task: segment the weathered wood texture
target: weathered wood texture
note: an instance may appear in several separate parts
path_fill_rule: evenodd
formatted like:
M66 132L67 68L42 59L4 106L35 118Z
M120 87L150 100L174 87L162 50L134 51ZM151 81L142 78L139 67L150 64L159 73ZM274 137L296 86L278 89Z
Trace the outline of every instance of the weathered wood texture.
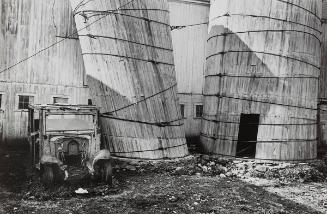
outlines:
M321 68L320 85L319 98L323 100L327 100L327 55L327 1L323 0L322 15L322 44L321 49L322 53L321 60Z
M317 152L317 111L318 81L320 70L321 50L320 46L321 20L321 0L217 0L212 2L210 16L207 62L204 96L204 116L201 140L204 148L208 153L214 153L229 156L235 156L238 139L240 118L241 114L260 114L260 119L258 131L255 158L266 160L280 160L291 161L308 160L316 158Z
M319 145L320 146L318 149L323 151L326 150L325 152L327 152L327 104L325 103L319 105L319 125L318 129Z
M91 94L95 99L95 104L100 107L102 115L100 122L105 142L114 156L148 159L158 159L182 157L188 154L182 122L178 104L176 81L169 19L168 5L166 0L126 0L118 1L96 0L85 1L71 0L75 13L75 18L78 29L82 29L79 34ZM118 8L121 10L112 11Z
M171 26L187 26L172 30L172 37L174 53L178 91L180 104L185 105L185 115L184 124L186 137L199 137L201 130L201 119L195 117L195 105L203 103L203 97L202 93L203 89L205 65L205 50L208 33L208 25L204 23L208 22L210 3L209 1L193 1L189 0L185 1L181 0L169 0L170 22Z
M0 7L0 94L2 94L2 109L4 110L3 135L5 141L11 143L15 141L23 141L27 136L27 111L22 110L18 110L18 95L26 94L34 96L34 103L52 103L53 96L68 97L71 104L87 104L88 94L88 89L83 86L83 82L85 71L79 42L75 39L68 39L52 47L5 71L3 70L30 56L42 49L55 43L64 37L76 31L75 23L72 15L72 11L69 0L0 0Z
M322 37L321 54L322 52L321 61L321 69L320 82L319 99L320 103L319 104L319 115L318 119L319 125L318 130L318 134L320 146L319 150L327 150L327 97L327 1L323 0L322 3L323 4L322 11Z

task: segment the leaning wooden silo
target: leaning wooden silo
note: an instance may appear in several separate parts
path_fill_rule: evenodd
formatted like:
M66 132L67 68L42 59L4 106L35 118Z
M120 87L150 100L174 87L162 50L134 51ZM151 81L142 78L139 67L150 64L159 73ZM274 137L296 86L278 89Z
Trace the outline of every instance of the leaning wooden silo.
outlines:
M188 154L182 120L179 109L178 102L172 45L170 31L168 6L166 0L131 0L119 1L93 0L87 1L71 0L75 15L75 19L78 29L83 29L78 32L87 74L88 84L96 105L100 107L101 115L101 126L103 134L103 139L113 156L126 158L149 159L165 159L183 157Z
M316 0L216 0L211 3L206 73L205 77L203 125L201 139L203 147L206 152L233 157L244 157L275 161L302 161L315 159L317 154L317 115L318 81L320 69L321 0Z

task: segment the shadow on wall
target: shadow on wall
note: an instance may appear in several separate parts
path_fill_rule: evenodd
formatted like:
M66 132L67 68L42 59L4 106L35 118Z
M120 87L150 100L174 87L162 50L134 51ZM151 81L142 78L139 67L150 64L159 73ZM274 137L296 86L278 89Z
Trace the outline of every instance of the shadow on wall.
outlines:
M92 103L100 106L101 113L108 113L109 118L103 118L100 121L100 126L105 130L103 134L107 134L117 136L127 136L133 134L134 129L140 130L140 138L150 134L155 137L162 138L172 138L177 137L183 138L186 136L181 136L182 131L178 131L178 137L176 134L172 129L176 129L176 126L168 127L160 133L156 133L151 129L152 125L143 124L135 128L137 124L129 121L119 120L114 120L115 117L133 121L156 122L167 122L176 119L173 113L167 114L161 113L162 109L168 113L173 106L170 106L174 100L169 100L172 92L171 90L176 90L174 88L159 95L150 98L143 102L133 105L136 102L147 98L143 96L130 98L129 98L119 93L100 81L88 75L87 78L88 85L92 85L95 90L90 90L90 96L93 100ZM18 148L27 148L29 147L27 136L20 137L15 136L4 138L3 147ZM171 124L180 124L182 121L176 121ZM0 136L2 135L1 128L0 130ZM105 97L102 95L104 94L108 95ZM130 106L127 108L122 108L126 106ZM124 126L127 121L128 125ZM122 110L115 111L120 108ZM168 131L172 134L167 134ZM27 118L27 112L25 113Z
M126 149L134 150L153 149L159 147L158 151L164 148L170 148L183 146L175 143L181 142L185 139L185 135L183 131L183 121L180 115L178 106L172 96L174 94L177 98L177 93L174 92L176 85L168 90L154 96L154 94L145 94L141 96L129 98L113 89L104 83L88 75L88 85L92 85L92 90L90 90L91 97L95 99L93 105L101 106L100 111L103 114L100 120L100 125L102 132L102 138L104 142L113 153L118 153L126 147L127 142L134 143ZM122 143L122 138L128 138L128 141ZM154 148L146 148L150 142ZM116 138L117 142L113 143L113 138ZM172 112L172 108L176 108L176 111ZM135 139L141 139L139 142ZM152 142L151 139L156 140ZM163 144L161 141L165 141Z
M21 150L23 151L27 151L29 150L29 146L28 139L25 137L20 137L14 138L16 137L11 137L9 138L5 138L4 141L0 141L0 145L1 149L8 150L13 150L17 151Z

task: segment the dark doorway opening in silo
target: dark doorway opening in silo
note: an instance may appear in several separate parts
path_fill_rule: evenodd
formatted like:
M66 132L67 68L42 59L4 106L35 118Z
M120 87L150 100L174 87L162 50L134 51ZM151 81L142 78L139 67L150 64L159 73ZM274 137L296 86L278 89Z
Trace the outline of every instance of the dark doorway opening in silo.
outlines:
M238 139L236 151L236 157L245 158L255 158L257 139L259 122L260 118L260 114L241 114Z

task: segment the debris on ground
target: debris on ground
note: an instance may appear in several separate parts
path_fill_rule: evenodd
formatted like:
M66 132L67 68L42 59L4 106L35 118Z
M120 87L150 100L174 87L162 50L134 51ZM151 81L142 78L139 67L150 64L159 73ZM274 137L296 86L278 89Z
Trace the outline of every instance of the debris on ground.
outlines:
M325 181L327 176L327 165L324 161L320 160L310 163L264 163L252 160L234 160L218 157L206 155L197 155L189 158L173 162L146 162L130 163L130 165L126 162L121 163L117 161L116 169L126 171L131 171L141 173L153 172L156 173L170 173L177 176L182 175L211 176L217 176L221 178L230 177L237 177L241 178L250 177L256 177L266 179L275 179L283 183L298 182L302 183L307 182L312 182Z
M87 190L82 188L78 188L76 191L75 189L75 193L78 194L88 194L88 191Z

